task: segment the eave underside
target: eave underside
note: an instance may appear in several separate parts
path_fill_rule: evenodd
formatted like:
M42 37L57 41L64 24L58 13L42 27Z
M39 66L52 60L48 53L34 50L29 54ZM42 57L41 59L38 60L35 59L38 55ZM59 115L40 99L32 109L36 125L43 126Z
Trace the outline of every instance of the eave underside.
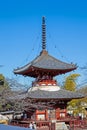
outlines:
M24 76L28 76L36 78L40 75L41 76L46 75L44 74L49 75L51 75L53 77L57 75L64 74L71 71L75 70L76 68L62 69L63 70L59 69L49 69L37 68L32 66L32 67L29 68L29 69L22 71L18 72L20 71L16 72L15 73L15 74L24 75Z
M47 51L42 51L38 57L37 57L32 61L26 65L20 68L15 69L14 72L15 74L19 74L27 76L30 76L35 78L38 77L39 74L43 75L46 74L53 76L59 75L60 74L64 74L71 71L76 69L77 67L77 66L73 64L69 64L61 61L49 55Z

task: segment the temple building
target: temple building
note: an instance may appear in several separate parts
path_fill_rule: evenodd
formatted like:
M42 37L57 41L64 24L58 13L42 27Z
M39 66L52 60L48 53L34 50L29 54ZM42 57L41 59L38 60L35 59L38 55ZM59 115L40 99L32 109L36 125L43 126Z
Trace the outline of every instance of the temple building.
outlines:
M32 86L28 90L26 93L21 94L21 99L25 100L25 102L27 102L26 110L27 116L35 120L48 120L59 119L63 117L66 117L67 112L66 108L67 104L67 102L73 99L75 99L83 97L80 93L73 92L63 89L59 86L57 82L54 78L59 75L64 74L71 71L75 70L77 67L76 65L71 63L71 64L61 61L50 55L49 54L46 49L46 30L45 17L42 17L42 49L39 55L34 60L30 62L26 65L20 68L18 68L14 70L14 74L18 74L20 75L27 76L35 78L36 79L32 82ZM30 105L31 101L33 105ZM30 110L32 110L32 115L30 111Z

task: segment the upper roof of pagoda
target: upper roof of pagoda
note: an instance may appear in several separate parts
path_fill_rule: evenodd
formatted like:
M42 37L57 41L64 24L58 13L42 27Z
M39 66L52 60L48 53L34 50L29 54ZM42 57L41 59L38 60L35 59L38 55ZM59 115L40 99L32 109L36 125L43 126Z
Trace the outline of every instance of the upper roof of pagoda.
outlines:
M50 76L55 76L61 74L65 74L63 73L69 72L76 69L78 67L74 64L69 64L61 61L48 54L48 52L46 50L46 28L45 21L45 17L43 17L42 20L42 50L39 56L38 56L32 61L26 65L20 68L15 69L14 72L15 74L19 74L27 76L30 76L35 78L39 76L37 75L41 75L41 76L45 74L52 75Z
M38 75L42 73L46 74L47 73L52 75L50 76L55 76L60 74L64 74L65 73L76 69L77 67L77 66L73 64L69 64L61 61L49 55L47 51L46 52L45 50L41 52L39 56L35 58L35 59L26 65L20 68L15 69L14 72L15 74L19 74L27 76L36 77L34 78L38 77Z

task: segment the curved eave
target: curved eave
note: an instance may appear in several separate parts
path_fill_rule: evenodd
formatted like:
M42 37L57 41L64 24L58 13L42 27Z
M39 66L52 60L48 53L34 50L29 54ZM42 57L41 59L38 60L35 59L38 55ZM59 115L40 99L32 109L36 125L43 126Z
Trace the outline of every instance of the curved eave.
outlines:
M83 94L75 92L69 91L62 89L61 89L58 91L48 91L38 90L40 89L37 90L28 92L24 94L21 94L19 98L21 99L25 99L25 100L29 98L31 99L40 100L51 100L49 99L57 100L61 100L59 99L64 100L79 99L84 97Z
M20 68L15 69L14 72L15 74L19 74L27 76L36 77L43 71L44 72L50 73L51 72L53 76L56 76L57 75L66 73L76 69L77 67L77 66L73 64L69 64L61 61L49 55L47 51L42 51L39 56L34 59L33 61L26 65Z
M74 99L78 98L76 99L81 98L84 96L82 94L75 92L68 91L66 90L61 89L58 91L53 91L55 92L51 91L52 92L46 91L38 90L31 92L28 93L28 97L38 99Z
M66 69L60 70L62 69L51 69L37 68L32 66L30 67L29 68L25 70L26 69L22 70L24 69L16 70L14 70L14 73L17 74L27 76L34 77L34 78L38 77L38 75L43 73L47 74L47 73L52 75L50 76L54 76L67 73L68 72L75 70L77 67L73 68Z

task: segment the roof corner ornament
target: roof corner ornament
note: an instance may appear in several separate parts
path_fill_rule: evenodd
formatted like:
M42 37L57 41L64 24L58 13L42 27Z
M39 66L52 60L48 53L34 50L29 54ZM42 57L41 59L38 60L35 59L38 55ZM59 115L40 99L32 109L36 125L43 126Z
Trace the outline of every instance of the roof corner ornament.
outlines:
M42 20L42 50L45 50L46 48L46 28L45 21L45 17L43 15Z

